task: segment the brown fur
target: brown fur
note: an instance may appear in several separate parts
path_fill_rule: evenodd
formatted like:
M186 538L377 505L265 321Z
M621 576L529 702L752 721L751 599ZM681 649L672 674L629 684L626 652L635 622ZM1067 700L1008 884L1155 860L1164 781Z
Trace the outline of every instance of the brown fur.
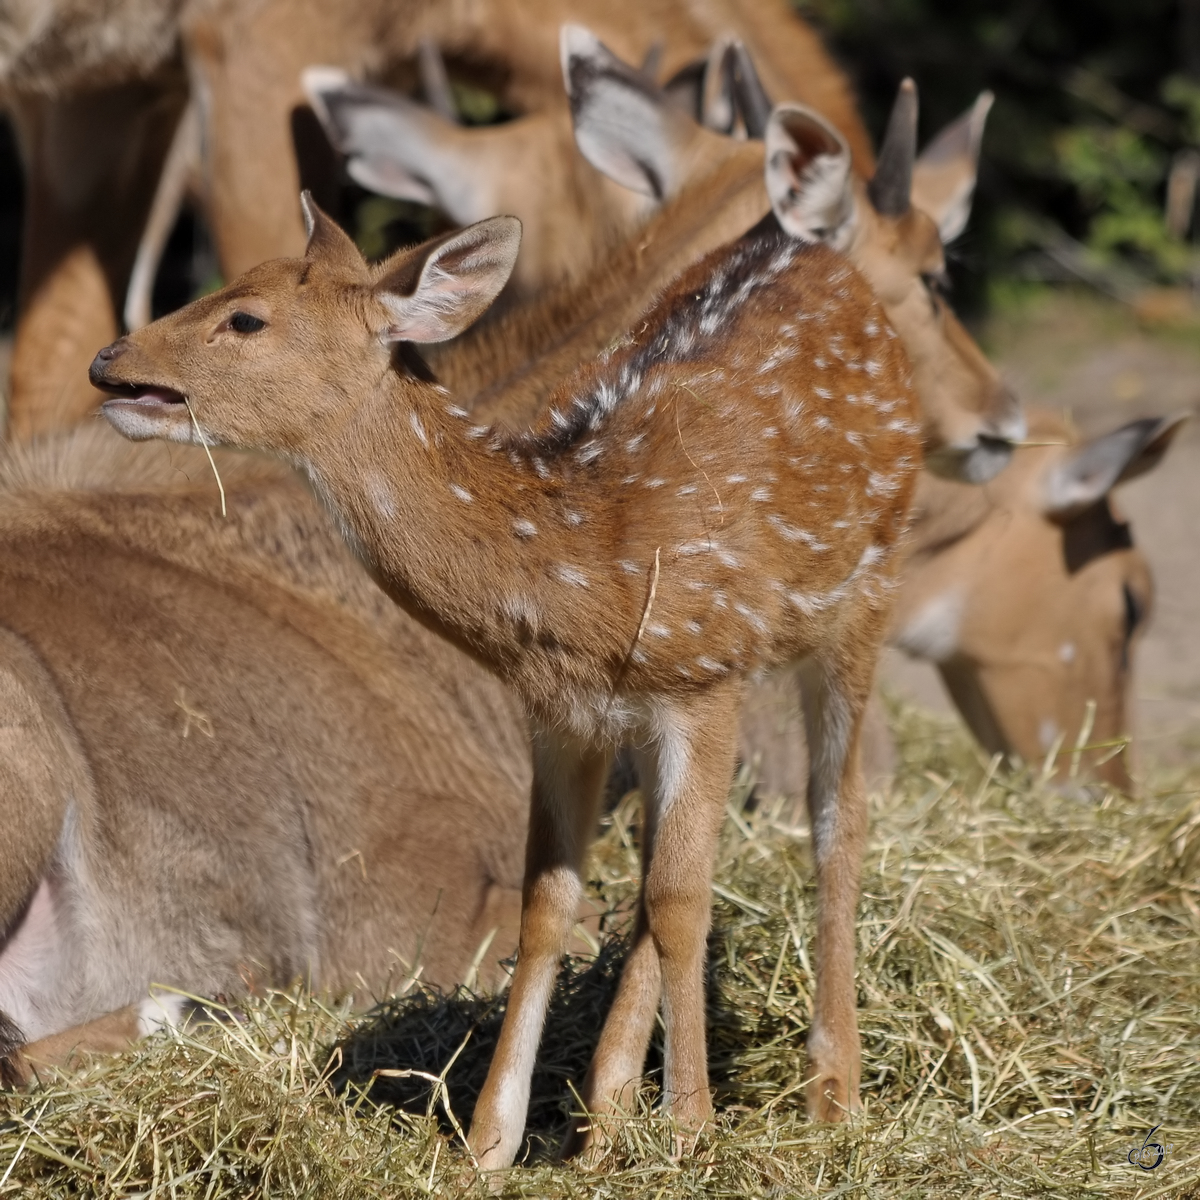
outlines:
M303 485L277 466L241 456L219 456L230 516L221 520L207 461L199 451L127 445L99 425L8 457L0 467L0 771L6 808L0 852L0 968L41 918L33 894L41 884L56 916L53 978L23 1016L25 1037L56 1033L140 998L153 981L203 995L235 995L303 977L320 989L369 997L412 976L447 986L462 979L485 936L499 929L481 972L492 983L515 940L528 753L522 720L510 697L472 663L407 619L366 580Z

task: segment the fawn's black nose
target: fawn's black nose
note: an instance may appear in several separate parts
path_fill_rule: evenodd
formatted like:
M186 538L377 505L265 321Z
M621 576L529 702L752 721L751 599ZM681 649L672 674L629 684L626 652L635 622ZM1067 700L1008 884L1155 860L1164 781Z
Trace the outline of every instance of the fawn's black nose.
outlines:
M100 386L104 380L107 369L112 362L123 354L129 348L126 338L122 338L98 351L89 368L89 381L95 386Z

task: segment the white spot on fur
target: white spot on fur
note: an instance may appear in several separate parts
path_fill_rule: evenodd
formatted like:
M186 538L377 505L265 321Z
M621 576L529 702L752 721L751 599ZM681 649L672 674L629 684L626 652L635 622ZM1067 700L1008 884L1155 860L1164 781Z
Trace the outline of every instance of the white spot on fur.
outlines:
M389 520L396 517L398 509L395 495L387 482L382 475L377 472L370 472L365 482L365 489L372 504L381 517Z
M786 541L801 542L814 552L823 552L829 548L827 544L823 543L809 532L787 522L779 514L769 514L767 520Z
M625 574L641 574L641 568L635 563L629 560L617 560L617 564Z
M513 530L517 536L527 539L536 536L538 531L536 525L530 520L523 518L518 518L513 521Z
M1058 655L1060 659L1064 664L1069 664L1074 661L1076 654L1076 648L1074 643L1070 642L1065 642L1059 646Z
M577 568L566 564L555 564L554 571L558 578L563 582L573 586L587 588L590 584L587 575Z
M449 485L449 489L461 502L469 504L473 502L473 495L466 489L457 484L453 483Z
M414 433L422 444L427 447L429 446L429 440L421 420L416 412L409 412L409 418L410 424Z

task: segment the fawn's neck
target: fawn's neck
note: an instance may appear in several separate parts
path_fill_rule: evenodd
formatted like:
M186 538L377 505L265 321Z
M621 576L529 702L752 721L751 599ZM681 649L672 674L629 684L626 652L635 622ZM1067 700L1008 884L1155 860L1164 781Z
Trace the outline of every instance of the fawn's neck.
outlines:
M606 507L531 442L504 438L474 423L443 388L423 387L416 399L391 376L329 441L309 447L303 465L342 524L352 546L391 597L414 616L461 647L525 694L549 689L530 680L547 661L585 687L604 688L636 626L637 584L595 555L597 543L605 541Z

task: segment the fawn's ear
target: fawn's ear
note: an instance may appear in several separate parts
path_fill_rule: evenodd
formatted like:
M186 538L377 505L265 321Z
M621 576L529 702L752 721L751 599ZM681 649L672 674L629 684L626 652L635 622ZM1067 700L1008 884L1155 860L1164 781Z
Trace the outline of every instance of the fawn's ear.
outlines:
M360 252L352 239L337 223L317 206L310 192L306 189L301 194L300 200L308 240L304 258L361 273L365 264Z
M561 31L562 65L578 149L593 166L622 186L661 201L675 191L681 154L696 129L694 121L641 71L622 62L583 26L566 24Z
M949 243L961 234L967 223L976 182L980 147L985 121L995 99L991 91L984 91L969 110L942 130L918 157L913 170L911 192L912 204L934 219L938 226L942 242Z
M1055 464L1044 481L1043 509L1050 517L1069 518L1079 514L1104 497L1113 487L1154 469L1159 464L1177 433L1190 414L1181 413L1165 418L1145 418L1136 420L1073 449L1070 454Z
M392 317L385 334L386 340L428 343L446 341L463 331L487 309L506 283L514 267L521 236L521 222L513 216L491 218L429 242L415 249L402 250L379 266L374 275L374 293Z
M847 244L854 225L854 199L850 171L851 153L842 135L812 109L794 103L779 106L771 113L766 129L765 183L776 217L787 233L807 242L823 242L841 249Z

